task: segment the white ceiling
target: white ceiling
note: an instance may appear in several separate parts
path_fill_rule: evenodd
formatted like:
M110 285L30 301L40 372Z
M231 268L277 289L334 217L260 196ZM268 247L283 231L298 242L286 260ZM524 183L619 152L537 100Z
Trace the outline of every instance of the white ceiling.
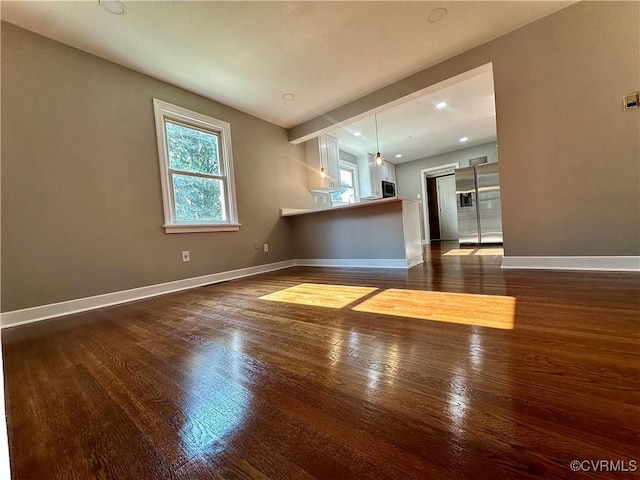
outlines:
M386 160L395 164L406 162L458 149L497 140L496 127L493 77L490 65L479 69L471 74L448 80L417 97L378 112L377 116L379 143L380 150ZM356 155L367 153L376 154L377 144L374 116L370 116L327 132L339 140L340 149ZM448 103L442 110L435 107L441 102ZM464 137L468 138L466 142L459 141ZM401 154L402 158L395 158L396 154ZM353 136L357 132L361 136Z
M282 2L210 2L125 1L127 15L117 16L109 13L95 0L77 2L39 1L1 1L1 15L3 20L184 88L287 128L303 122L439 62L552 13L573 3L565 1L460 2L394 1L364 2L357 1L325 2L290 1ZM432 9L445 7L449 13L439 22L430 24L428 17ZM288 103L280 97L285 92L295 93L296 98ZM449 118L453 117L461 106L452 104Z

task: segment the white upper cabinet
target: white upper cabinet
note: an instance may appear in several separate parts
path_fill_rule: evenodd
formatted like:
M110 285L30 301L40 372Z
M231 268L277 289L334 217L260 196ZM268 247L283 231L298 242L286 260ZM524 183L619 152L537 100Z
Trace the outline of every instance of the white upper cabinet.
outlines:
M382 198L381 178L382 170L382 166L377 165L373 155L369 154L357 156L358 171L360 183L360 198L373 199Z
M382 170L381 179L396 184L395 165L384 161L382 166Z
M306 160L308 167L308 185L310 191L325 193L339 191L340 189L338 140L328 135L324 134L305 142L306 154ZM324 171L324 178L321 172Z

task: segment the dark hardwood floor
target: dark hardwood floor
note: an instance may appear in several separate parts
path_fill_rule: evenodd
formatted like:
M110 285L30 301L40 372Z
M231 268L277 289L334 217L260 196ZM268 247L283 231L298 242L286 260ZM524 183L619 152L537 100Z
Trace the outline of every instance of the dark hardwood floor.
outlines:
M592 471L572 472L571 461L610 460L629 470L640 458L640 286L638 274L500 270L500 257L486 250L460 252L434 246L425 265L406 271L357 269L294 268L2 331L11 467L15 479L307 479L416 479L637 478L638 471L623 473ZM460 295L435 295L429 291Z

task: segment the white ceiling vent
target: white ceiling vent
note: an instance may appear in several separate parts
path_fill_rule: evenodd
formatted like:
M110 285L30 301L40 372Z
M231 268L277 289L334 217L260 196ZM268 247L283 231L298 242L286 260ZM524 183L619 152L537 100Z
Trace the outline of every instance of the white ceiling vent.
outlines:
M480 157L474 158L469 160L469 165L472 166L478 165L481 164L488 163L488 157L486 156L482 156L484 157Z

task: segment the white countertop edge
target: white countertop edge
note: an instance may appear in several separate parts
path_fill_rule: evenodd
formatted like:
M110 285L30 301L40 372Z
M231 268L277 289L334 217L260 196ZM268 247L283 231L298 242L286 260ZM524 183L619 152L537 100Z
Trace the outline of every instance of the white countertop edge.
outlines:
M402 201L402 202L421 203L416 200L394 197L387 198L339 206L322 209L303 209L281 208L280 211L280 216L285 217L309 214L314 213L338 211L350 209L377 205Z

